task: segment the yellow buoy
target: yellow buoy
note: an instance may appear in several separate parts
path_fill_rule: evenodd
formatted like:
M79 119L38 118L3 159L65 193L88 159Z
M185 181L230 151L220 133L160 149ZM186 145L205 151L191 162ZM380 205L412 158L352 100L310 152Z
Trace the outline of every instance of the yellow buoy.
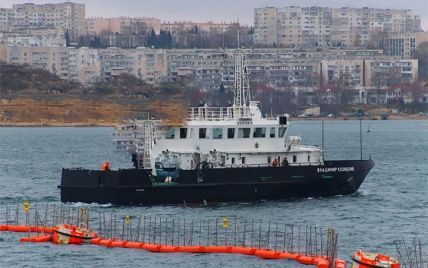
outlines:
M225 217L223 219L223 228L228 228L228 219L229 218Z
M27 201L26 200L23 204L23 209L25 213L28 213L30 208L30 203Z

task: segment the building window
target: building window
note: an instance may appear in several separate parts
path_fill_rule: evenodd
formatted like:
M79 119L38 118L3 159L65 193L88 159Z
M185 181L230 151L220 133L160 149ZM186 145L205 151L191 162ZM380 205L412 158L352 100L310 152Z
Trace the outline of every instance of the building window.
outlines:
M175 137L175 128L168 128L167 130L166 128L165 137L167 139L174 139Z
M270 166L271 160L272 162L272 157L271 156L267 156L267 162Z
M286 132L286 127L279 127L278 130L278 136L279 138L283 138Z
M242 159L242 164L246 164L246 157L242 157L242 158L241 161Z
M307 161L310 162L311 162L311 156L309 154L307 157Z
M231 159L231 164L234 165L235 163L235 158L233 156Z
M227 133L228 140L229 139L234 139L235 133L235 128L228 128Z
M223 129L221 128L213 128L212 131L212 138L215 139L222 139Z
M297 156L295 155L293 155L293 163L296 163L297 161Z
M180 138L182 139L186 139L187 137L187 128L180 128Z
M206 128L199 128L199 137L200 139L204 139L206 138L206 134L207 130Z
M250 136L250 134L251 128L239 128L238 131L238 138L249 138Z
M266 132L266 128L254 128L253 137L256 138L265 138Z
M271 127L270 130L270 138L275 138L275 131L276 133L275 127Z

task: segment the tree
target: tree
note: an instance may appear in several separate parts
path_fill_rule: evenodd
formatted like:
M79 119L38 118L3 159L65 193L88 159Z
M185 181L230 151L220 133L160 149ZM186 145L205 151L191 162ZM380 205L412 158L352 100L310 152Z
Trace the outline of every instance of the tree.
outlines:
M384 52L387 48L388 32L384 31L374 31L369 33L369 38L367 46L370 49L384 49Z
M172 48L173 46L173 40L172 35L170 31L168 31L166 39L167 43L167 48Z
M82 34L79 39L78 46L79 47L85 46L85 40Z
M428 82L428 42L422 42L417 48L415 54L416 60L417 58L419 62L418 79L422 81Z
M155 29L151 29L150 33L148 35L147 42L147 46L149 47L153 47L157 48L159 44L157 35L156 34L154 30Z
M70 40L68 28L65 33L66 48L67 47L71 46L70 45Z

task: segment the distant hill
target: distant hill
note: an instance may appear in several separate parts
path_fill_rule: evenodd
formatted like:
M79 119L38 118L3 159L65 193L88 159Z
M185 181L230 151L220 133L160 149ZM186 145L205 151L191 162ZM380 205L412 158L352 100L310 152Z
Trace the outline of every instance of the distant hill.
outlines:
M126 74L119 75L107 83L96 83L90 87L85 87L78 83L74 83L61 79L57 76L45 70L31 68L27 66L20 66L0 64L0 125L66 125L70 124L85 125L110 125L118 123L128 118L147 117L148 113L152 117L168 119L174 122L179 122L183 120L185 115L185 94L184 85L178 84L165 83L158 86L147 84L133 76Z

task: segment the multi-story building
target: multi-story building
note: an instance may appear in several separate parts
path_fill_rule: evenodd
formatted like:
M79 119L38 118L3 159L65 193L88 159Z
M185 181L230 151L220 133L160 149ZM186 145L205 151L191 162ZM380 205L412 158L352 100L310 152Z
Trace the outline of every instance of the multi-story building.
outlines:
M415 58L415 52L419 45L425 42L428 42L428 32L413 32L411 33L398 33L389 35L388 40L388 54L394 56L398 56L404 59L410 59Z
M277 23L278 12L276 7L266 7L264 8L258 8L254 9L254 35L253 39L255 44L269 46L274 46L279 43L277 39L278 27L278 21Z
M264 46L270 46L275 45L288 47L299 46L330 46L363 47L368 46L372 38L377 36L379 32L392 33L415 32L421 31L421 24L420 17L416 15L410 10L398 10L366 8L332 8L310 7L300 7L290 6L281 8L272 7L258 8L254 9L254 41L255 45Z
M7 47L6 59L3 59L8 63L18 65L22 65L27 64L32 66L36 68L44 69L59 76L60 78L64 79L68 79L68 49L64 47Z
M153 29L158 35L161 27L160 19L155 18L151 17L122 17L114 18L92 17L88 17L85 22L85 30L86 34L93 35L98 35L104 32L116 33L121 34L126 34L136 32L142 32L146 33L148 30Z
M309 46L329 46L331 43L331 30L332 20L331 9L327 8L317 7L310 7L302 10L302 19L301 23L302 27L302 43Z
M28 64L38 68L42 68L71 81L78 81L88 86L99 81L108 81L114 77L123 73L131 74L149 83L156 83L167 80L172 81L184 76L191 76L201 89L206 90L218 89L222 86L227 89L233 86L234 68L233 51L221 49L159 49L145 48L127 49L113 48L103 49L60 47L9 47L3 46L0 50L0 59L11 64ZM417 80L418 61L413 59L405 60L398 57L384 55L382 50L338 50L312 49L257 48L246 50L250 82L255 85L268 85L273 88L298 92L315 92L320 88L333 85L341 90L357 90L363 92L372 88L379 88L397 83L408 82L413 82Z
M303 42L302 29L303 31L302 24L302 10L300 7L296 7L290 6L291 7L279 8L277 10L277 16L278 20L277 31L276 36L277 34L277 43L288 47L291 46L301 46Z
M199 31L208 33L212 32L216 32L220 33L228 31L233 24L234 23L219 22L215 22L211 21L205 22L182 21L175 21L173 22L163 22L160 26L162 30L171 32L173 35L180 31L191 31L192 29L196 29Z
M10 46L23 46L38 47L61 46L66 46L65 32L55 29L30 29L20 32L0 32L0 44Z
M45 4L39 5L31 3L20 4L16 4L10 9L0 9L0 29L3 31L9 31L14 32L21 31L25 31L29 29L45 29L47 28L60 30L64 32L68 32L69 37L71 41L77 41L80 35L84 33L85 25L85 5L71 2L63 2L65 3L49 4Z

